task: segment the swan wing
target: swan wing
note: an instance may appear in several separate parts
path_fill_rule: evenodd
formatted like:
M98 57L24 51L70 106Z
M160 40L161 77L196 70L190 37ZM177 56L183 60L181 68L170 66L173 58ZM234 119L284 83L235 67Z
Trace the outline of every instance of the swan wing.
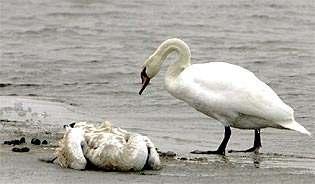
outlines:
M267 85L261 81L251 72L241 67L223 62L211 62L211 63L191 65L178 76L178 91L183 95L177 94L180 98L196 108L200 111L205 111L206 114L213 112L220 115L221 117L236 118L241 114L252 116L276 123L293 121L293 112L292 108L285 104L273 90Z
M81 145L84 144L84 134L81 128L68 128L67 126L65 134L63 138L59 143L59 147L56 150L55 154L57 157L57 163L62 167L67 168L67 167L79 170L83 169L86 167L87 161L84 156L84 154Z

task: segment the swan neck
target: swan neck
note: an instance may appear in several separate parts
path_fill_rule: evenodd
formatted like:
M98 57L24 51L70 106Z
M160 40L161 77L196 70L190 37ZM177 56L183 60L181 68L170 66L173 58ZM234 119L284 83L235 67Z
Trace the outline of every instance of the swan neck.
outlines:
M159 59L161 64L166 60L167 56L173 52L176 52L178 56L178 60L174 63L170 65L166 74L167 76L165 77L175 77L179 75L183 70L191 64L190 61L191 56L189 47L188 47L186 43L178 39L169 39L161 44L161 45L157 50L155 54Z

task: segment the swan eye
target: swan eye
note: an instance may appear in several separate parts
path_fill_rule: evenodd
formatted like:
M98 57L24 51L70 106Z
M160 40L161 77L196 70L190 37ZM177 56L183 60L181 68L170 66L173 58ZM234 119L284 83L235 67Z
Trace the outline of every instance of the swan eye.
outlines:
M148 76L146 72L146 67L144 67L141 73L141 78L142 82L141 80L142 86L142 87L140 91L139 90L139 95L141 95L143 91L149 83L150 82L150 78Z
M145 80L146 77L148 77L146 73L146 68L145 66L141 73L141 83L143 84Z
M76 123L75 124L74 122L68 125L72 128L74 128L74 127Z

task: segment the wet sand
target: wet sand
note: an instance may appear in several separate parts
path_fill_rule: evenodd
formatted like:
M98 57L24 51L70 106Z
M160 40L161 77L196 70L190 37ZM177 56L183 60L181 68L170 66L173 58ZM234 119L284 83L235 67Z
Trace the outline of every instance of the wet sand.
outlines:
M39 160L53 157L53 152L56 147L57 141L62 135L63 131L61 122L69 122L83 118L84 116L75 110L75 108L56 102L52 102L45 100L35 100L30 98L12 97L0 97L1 122L0 141L18 139L23 135L26 139L26 143L16 147L22 147L26 146L30 148L30 152L24 153L11 152L13 146L1 144L0 149L1 176L0 183L97 183L101 182L116 183L232 183L311 183L315 180L314 157L268 153L255 154L251 153L246 154L240 153L223 156L212 155L200 157L186 153L177 153L177 157L162 157L162 169L158 171L126 172L108 172L88 170L83 171L79 171L71 169L64 169L55 164L46 163ZM47 139L50 144L37 146L30 144L30 140L35 137L41 140ZM40 124L36 124L37 128L32 127L35 121ZM56 119L60 119L59 123L53 123ZM24 122L17 126L16 122ZM15 125L9 126L12 121ZM18 128L15 131L13 127Z
M52 147L30 146L31 151L27 153L15 153L10 151L10 146L6 146L0 145L1 156L0 160L1 166L1 183L105 183L194 183L247 183L312 183L315 178L314 172L309 170L292 168L259 168L249 160L256 160L252 157L267 157L263 155L259 156L250 155L244 156L213 156L194 160L201 160L199 161L186 161L170 158L162 158L162 162L163 168L158 171L126 172L108 172L88 170L83 171L79 171L71 169L63 169L56 165L39 161L39 158L46 158L53 153ZM239 163L233 159L241 159L249 161L247 163Z

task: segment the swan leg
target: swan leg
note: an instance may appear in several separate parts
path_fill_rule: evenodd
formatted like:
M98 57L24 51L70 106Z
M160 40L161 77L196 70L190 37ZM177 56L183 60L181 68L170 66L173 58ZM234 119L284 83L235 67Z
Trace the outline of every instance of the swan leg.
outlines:
M245 150L231 150L227 151L230 153L235 152L253 152L258 153L260 148L262 147L261 145L260 130L261 129L255 129L255 134L254 143L253 147L250 148Z
M225 151L226 147L231 135L231 130L229 126L226 126L225 128L225 132L223 141L222 142L216 151L205 151L195 150L190 153L194 154L214 154L225 155Z

